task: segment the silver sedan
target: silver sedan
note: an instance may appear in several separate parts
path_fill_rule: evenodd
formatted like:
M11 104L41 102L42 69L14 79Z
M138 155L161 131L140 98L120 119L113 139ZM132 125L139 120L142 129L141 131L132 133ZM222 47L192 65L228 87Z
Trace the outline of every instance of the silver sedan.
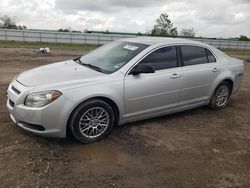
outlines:
M76 139L82 142L87 143L96 141L107 136L115 125L120 125L128 122L135 121L181 111L205 105L209 105L213 110L221 110L228 104L230 96L239 89L243 74L244 67L242 61L228 56L214 47L201 43L189 40L181 39L146 37L123 39L109 43L85 55L75 59L51 64L26 71L15 77L9 86L8 91L7 107L11 118L17 125L27 131L40 135L55 137L66 137L70 131Z

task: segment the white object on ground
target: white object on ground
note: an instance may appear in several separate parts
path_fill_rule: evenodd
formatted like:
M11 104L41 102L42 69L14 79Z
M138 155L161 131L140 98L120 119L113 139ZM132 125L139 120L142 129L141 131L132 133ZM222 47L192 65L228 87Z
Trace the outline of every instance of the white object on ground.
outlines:
M50 53L50 49L47 47L43 48L41 48L40 47L39 52L44 53Z

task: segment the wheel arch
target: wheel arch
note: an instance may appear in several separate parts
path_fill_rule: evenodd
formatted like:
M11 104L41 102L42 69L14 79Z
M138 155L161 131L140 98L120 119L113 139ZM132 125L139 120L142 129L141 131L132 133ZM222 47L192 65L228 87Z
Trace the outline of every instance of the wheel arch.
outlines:
M222 80L220 83L224 81L229 83L231 88L230 89L231 94L232 93L234 85L233 80L229 78Z
M121 113L119 108L116 102L112 99L108 97L104 96L94 96L92 97L91 97L87 99L80 101L71 111L68 118L66 126L66 135L67 137L70 133L71 135L70 127L69 129L69 124L71 120L73 114L77 109L79 106L86 102L94 99L98 99L103 101L109 104L114 112L114 119L115 117L114 125L118 125L119 123L120 117L120 113Z
M219 85L220 84L224 81L228 82L230 84L231 88L230 92L232 93L234 84L233 79L232 77L228 76L226 77L221 77L216 79L212 85L211 90L210 88L209 97L210 95L209 99L211 99L211 97L212 97L215 90Z
M229 70L225 71L222 71L216 78L213 82L210 88L209 92L209 96L211 96L208 98L211 98L214 92L217 87L221 82L226 81L231 85L231 92L233 91L234 83L234 76L231 71L227 71Z

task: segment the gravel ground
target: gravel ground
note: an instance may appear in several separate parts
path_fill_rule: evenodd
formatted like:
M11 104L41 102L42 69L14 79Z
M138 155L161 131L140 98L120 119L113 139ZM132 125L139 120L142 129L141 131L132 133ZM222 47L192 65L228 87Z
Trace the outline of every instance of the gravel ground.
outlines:
M0 48L0 180L0 187L132 187L250 187L250 67L250 63L245 63L245 75L243 83L238 93L233 96L227 108L221 111L213 111L206 107L196 109L152 119L128 124L115 128L108 138L95 143L86 145L76 142L73 138L61 139L44 138L27 133L16 126L10 119L6 109L6 91L9 83L15 75L27 69L57 61L70 59L78 56L80 52L66 51L55 51L50 55L39 54L30 49Z

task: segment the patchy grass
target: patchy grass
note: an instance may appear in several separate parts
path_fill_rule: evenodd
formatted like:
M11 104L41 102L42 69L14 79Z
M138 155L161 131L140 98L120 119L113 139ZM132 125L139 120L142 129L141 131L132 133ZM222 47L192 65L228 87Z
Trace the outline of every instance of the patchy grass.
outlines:
M35 48L37 49L41 47L48 47L51 49L69 50L80 51L87 51L92 50L98 47L99 45L82 44L78 44L60 43L54 43L36 42L25 42L7 41L0 41L0 47L5 48ZM244 50L226 49L219 49L221 50L229 55L245 56L249 56L250 54L250 50Z
M250 50L249 49L247 50L243 50L229 49L219 49L221 50L225 53L229 54L227 55L231 55L234 56L232 55L241 56L249 56L250 54Z
M36 42L25 42L7 41L0 41L0 47L5 48L35 48L37 49L43 47L48 47L51 49L69 50L80 51L87 51L92 50L98 47L99 45L81 44L77 44L59 43L54 43Z

